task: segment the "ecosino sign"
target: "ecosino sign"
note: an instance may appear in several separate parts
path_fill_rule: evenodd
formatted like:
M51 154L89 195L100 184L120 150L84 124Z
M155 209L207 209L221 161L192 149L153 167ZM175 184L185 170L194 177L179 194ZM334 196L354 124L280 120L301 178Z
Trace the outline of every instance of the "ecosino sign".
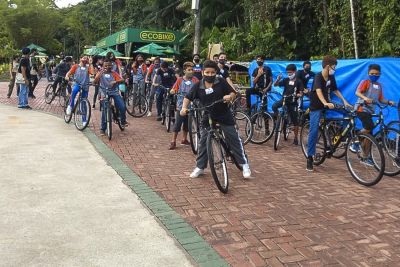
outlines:
M147 31L144 31L140 32L140 38L141 40L150 41L169 42L174 42L176 37L174 33L164 32L157 32Z

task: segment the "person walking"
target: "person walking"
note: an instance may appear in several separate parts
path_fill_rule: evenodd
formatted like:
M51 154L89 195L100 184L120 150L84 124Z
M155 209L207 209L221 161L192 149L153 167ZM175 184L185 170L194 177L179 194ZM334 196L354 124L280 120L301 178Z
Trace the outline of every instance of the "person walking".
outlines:
M23 48L21 52L22 52L22 57L19 63L18 72L22 74L22 79L16 81L19 83L20 87L18 106L18 108L25 109L31 109L31 108L28 104L28 97L29 89L31 74L30 60L29 59L30 49L28 48Z
M16 78L16 74L18 70L19 62L19 57L15 55L12 60L11 64L10 65L10 76L9 89L7 94L7 98L10 98L12 94L14 86L15 84L17 87L17 97L19 93L19 85L15 83Z

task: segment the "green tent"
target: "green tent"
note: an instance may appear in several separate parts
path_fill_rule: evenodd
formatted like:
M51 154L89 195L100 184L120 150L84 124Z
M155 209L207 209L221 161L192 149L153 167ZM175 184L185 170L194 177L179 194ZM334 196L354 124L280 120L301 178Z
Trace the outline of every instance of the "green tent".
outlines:
M32 43L26 47L32 50L34 48L36 48L38 52L44 52L47 50L42 47L38 45Z
M177 51L173 48L169 46L167 46L167 48L166 46L164 50L161 51L165 54L178 55L181 53Z
M158 56L164 55L163 51L165 50L165 47L163 47L154 43L150 43L150 44L144 46L133 52L136 53L140 53L147 54L151 55Z
M102 56L106 56L108 52L112 52L116 57L118 56L122 56L123 54L113 49L109 48L99 54L97 55Z
M91 47L93 48L86 49L84 50L84 54L87 55L92 56L102 54L100 53L104 52L104 49L96 47Z

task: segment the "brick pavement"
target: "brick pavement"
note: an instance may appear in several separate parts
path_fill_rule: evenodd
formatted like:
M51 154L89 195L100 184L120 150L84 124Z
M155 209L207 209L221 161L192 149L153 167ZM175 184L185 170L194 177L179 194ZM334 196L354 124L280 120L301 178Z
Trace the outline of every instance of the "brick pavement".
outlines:
M343 160L329 159L313 173L305 172L305 161L300 148L285 142L279 152L274 152L270 143L261 146L251 145L246 146L255 180L242 180L240 172L230 165L230 189L227 195L221 194L216 187L208 170L204 178L192 179L188 177L194 166L194 157L189 147L180 147L174 151L169 151L168 146L171 136L153 117L136 119L129 117L130 126L125 132L115 131L111 142L103 138L104 143L113 149L130 168L134 171L189 223L233 266L398 266L400 261L400 222L400 201L397 193L400 189L399 178L386 177L376 186L372 188L363 187L352 180ZM47 105L42 97L45 83L41 81L36 93L38 99L29 102L35 109L58 114L63 114L57 102ZM16 106L16 97L6 98L7 83L0 83L0 102ZM97 135L99 130L99 113L96 109L90 126Z

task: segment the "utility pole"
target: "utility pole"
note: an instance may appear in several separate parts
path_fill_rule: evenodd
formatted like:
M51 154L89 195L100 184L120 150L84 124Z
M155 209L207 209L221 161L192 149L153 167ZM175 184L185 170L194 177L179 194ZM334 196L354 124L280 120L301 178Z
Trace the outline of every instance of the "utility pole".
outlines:
M109 33L111 36L112 32L112 17L113 7L113 3L112 5L113 0L110 0L110 14L109 29Z
M358 59L358 50L357 41L355 25L355 20L353 4L353 0L350 0L351 15L352 27L353 34L354 46L355 54L355 58Z
M193 54L199 54L200 48L201 34L200 8L199 9L200 4L200 0L192 0L192 10L194 11L195 25L194 45Z

